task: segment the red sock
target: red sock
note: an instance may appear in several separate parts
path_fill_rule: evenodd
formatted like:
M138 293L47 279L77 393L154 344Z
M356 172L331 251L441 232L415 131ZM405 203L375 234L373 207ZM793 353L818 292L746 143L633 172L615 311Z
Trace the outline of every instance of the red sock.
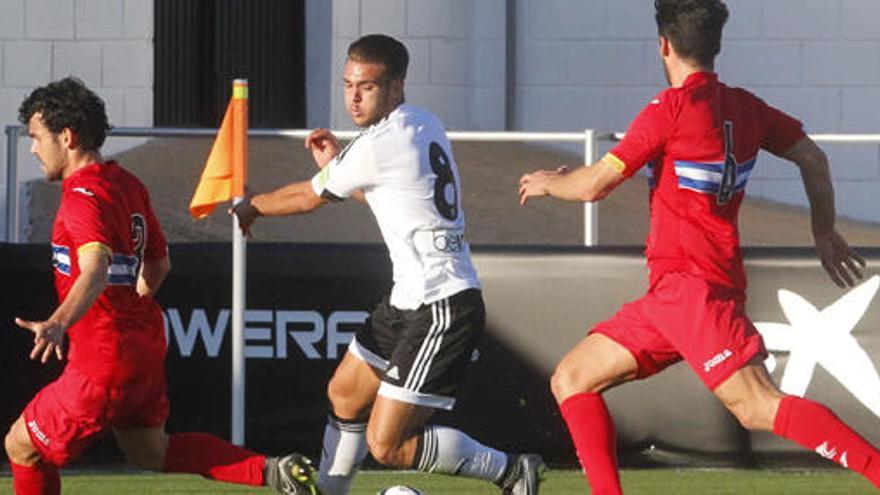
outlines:
M622 494L617 466L616 445L616 434L612 418L601 395L596 393L581 393L568 398L560 404L561 413L566 422L576 449L579 460L590 485L592 495L617 495Z
M262 486L265 457L227 442L207 433L183 433L170 435L163 468L164 472L195 473L214 480L257 486Z
M32 466L25 466L14 463L10 460L10 464L13 477L13 486L15 494L20 495L59 495L61 492L61 485L60 476L57 468L40 462Z
M773 432L798 444L865 476L875 486L880 487L880 452L868 442L844 423L830 410L821 404L795 396L786 396L780 402L774 424Z

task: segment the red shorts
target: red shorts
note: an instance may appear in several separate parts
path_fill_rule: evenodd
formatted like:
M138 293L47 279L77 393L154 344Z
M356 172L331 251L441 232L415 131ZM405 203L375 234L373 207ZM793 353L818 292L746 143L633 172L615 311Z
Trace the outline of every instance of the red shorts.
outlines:
M712 390L757 355L767 355L762 338L746 315L744 309L744 295L739 291L708 283L692 275L681 273L671 273L663 276L642 298L624 305L614 317L597 325L592 331L604 334L630 351L638 363L638 378L648 377L683 359L687 361L707 387Z
M136 382L112 388L95 383L71 366L67 366L59 378L39 391L22 413L32 443L40 454L42 460L53 465L60 467L76 457L100 435L110 428L144 428L160 426L166 421L169 412L164 371L160 370Z

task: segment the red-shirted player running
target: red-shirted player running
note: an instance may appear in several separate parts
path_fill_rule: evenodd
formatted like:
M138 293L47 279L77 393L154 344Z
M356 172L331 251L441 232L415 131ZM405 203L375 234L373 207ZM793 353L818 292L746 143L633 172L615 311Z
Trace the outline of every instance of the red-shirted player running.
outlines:
M46 362L53 357L63 359L63 341L66 333L69 338L68 364L58 379L39 391L12 426L5 439L16 494L60 494L59 468L77 456L101 434L111 429L129 462L138 467L157 471L197 473L212 479L251 485L268 485L284 493L315 493L308 460L294 453L281 459L264 457L205 433L165 434L164 425L169 413L164 366L166 348L161 311L153 296L171 268L165 240L143 183L112 161L103 161L99 152L109 127L103 101L76 79L68 78L35 90L22 104L18 118L28 126L32 147L49 181L62 180L62 198L52 232L53 266L60 305L45 322L16 319L17 325L34 332L34 346L29 357Z
M737 226L737 214L758 152L762 148L797 164L811 205L813 235L822 265L838 286L852 286L864 262L836 231L833 191L825 155L803 131L800 123L744 90L724 86L713 72L714 59L720 50L722 28L729 13L720 0L655 0L660 52L670 88L660 93L634 120L621 143L592 167L528 173L519 180L522 205L531 197L548 195L567 200L598 201L647 163L651 168L651 220L646 252L651 275L647 295L622 307L614 317L600 324L560 361L550 383L594 494L621 493L616 464L614 425L600 393L624 382L654 374L683 358L746 428L772 431L866 476L874 484L880 487L880 453L821 404L782 393L772 381L761 360L767 355L761 337L744 312L746 284Z

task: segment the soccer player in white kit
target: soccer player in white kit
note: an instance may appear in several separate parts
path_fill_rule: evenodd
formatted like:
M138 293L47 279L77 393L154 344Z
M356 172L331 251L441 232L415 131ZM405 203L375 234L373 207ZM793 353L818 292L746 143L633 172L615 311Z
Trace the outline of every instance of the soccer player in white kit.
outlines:
M453 409L456 391L485 327L485 314L479 281L466 242L458 172L442 122L428 110L404 103L404 81L408 64L408 52L401 42L384 35L367 35L350 44L344 72L345 105L354 123L365 130L343 150L330 130L317 129L305 141L321 171L311 179L248 198L234 209L246 234L257 217L307 213L327 203L351 197L365 200L374 214L392 259L394 284L391 293L375 308L363 329L355 337L329 383L328 395L332 408L325 431L318 486L325 495L348 494L352 479L368 451L383 465L490 480L499 486L504 494L537 494L543 463L538 455L511 455L483 445L457 429L427 423L435 409Z

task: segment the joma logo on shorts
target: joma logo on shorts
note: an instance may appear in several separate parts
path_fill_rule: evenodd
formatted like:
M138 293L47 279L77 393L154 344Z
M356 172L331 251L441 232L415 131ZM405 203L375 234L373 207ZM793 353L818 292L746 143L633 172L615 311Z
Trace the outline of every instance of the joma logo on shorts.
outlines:
M43 431L42 433L34 419L27 423L29 428L35 437L42 443L48 447L50 440Z
M711 369L720 364L734 354L729 349L725 349L713 357L709 360L704 363L704 371L708 373Z

